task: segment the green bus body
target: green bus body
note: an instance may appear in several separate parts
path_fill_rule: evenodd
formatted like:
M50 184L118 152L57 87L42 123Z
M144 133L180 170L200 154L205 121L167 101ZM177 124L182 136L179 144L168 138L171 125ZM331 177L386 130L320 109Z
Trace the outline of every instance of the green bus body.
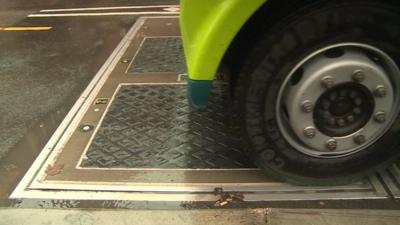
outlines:
M252 0L248 1L238 0L181 0L181 14L180 21L181 31L188 68L189 79L188 86L188 100L195 109L201 109L206 107L213 80L214 80L220 63L231 42L242 27L255 11L259 9L267 0Z

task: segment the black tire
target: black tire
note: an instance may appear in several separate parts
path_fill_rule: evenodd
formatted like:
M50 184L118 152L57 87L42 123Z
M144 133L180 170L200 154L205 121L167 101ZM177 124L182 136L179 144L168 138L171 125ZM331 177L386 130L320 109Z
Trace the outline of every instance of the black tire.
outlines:
M360 179L365 175L384 168L392 164L400 155L400 122L398 114L394 123L386 133L380 139L364 150L352 155L329 159L319 158L304 154L292 147L282 135L277 124L277 119L275 113L275 104L280 86L293 67L305 57L315 51L329 45L346 42L355 42L367 44L383 50L400 66L400 12L397 6L377 1L320 1L301 9L294 11L288 16L266 28L260 28L260 36L258 44L251 50L237 81L235 92L241 117L242 127L245 135L244 140L249 157L269 175L291 183L313 185L344 184Z

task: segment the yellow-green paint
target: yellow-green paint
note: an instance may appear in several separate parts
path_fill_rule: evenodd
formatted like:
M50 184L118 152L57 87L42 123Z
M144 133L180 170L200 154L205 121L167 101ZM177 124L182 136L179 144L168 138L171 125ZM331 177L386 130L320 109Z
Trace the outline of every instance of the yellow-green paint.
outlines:
M181 15L180 19L181 31L188 68L188 72L190 80L213 80L223 56L235 36L241 28L255 11L261 7L267 0L181 0Z

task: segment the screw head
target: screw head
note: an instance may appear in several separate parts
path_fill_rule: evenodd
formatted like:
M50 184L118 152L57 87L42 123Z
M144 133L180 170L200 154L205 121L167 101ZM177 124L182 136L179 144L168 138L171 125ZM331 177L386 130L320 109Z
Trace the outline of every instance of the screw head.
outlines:
M89 124L82 124L84 125L80 125L82 126L80 127L82 132L88 132L92 130L93 130L94 126Z
M327 150L328 149L332 151L336 150L337 148L337 141L334 139L329 139L326 143Z
M352 79L356 82L363 82L365 79L365 75L363 71L361 70L355 70L352 75Z
M377 112L374 117L374 120L379 123L384 123L386 120L386 113L382 111L378 112Z
M382 85L378 85L375 90L374 93L376 97L385 97L387 95L387 91L386 87Z
M301 105L301 107L304 112L308 113L312 112L313 108L313 104L312 101L308 100L304 101Z
M121 63L129 63L130 61L130 59L123 59L122 58Z
M355 136L353 140L354 140L355 143L360 145L361 144L365 143L366 139L364 135L359 135Z
M331 76L326 76L322 78L321 83L323 87L328 88L332 88L335 84L334 78Z
M310 126L311 127L306 127L303 131L304 135L308 138L314 138L316 134L316 130L315 128Z

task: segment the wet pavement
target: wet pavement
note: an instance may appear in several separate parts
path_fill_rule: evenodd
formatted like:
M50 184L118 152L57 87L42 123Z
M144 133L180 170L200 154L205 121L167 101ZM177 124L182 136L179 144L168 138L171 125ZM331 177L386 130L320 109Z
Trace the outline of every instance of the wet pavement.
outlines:
M6 199L18 181L26 171L51 135L82 92L138 17L134 15L79 17L26 18L28 15L43 9L59 8L128 6L143 5L143 1L98 1L94 2L80 1L0 1L0 27L51 27L51 30L31 31L0 31L0 75L1 79L0 88L0 175L2 179L0 186L0 199ZM145 1L145 5L172 4L177 4L177 1L154 1Z
M16 144L27 133L28 129L37 123L47 114L57 109L71 104L76 99L116 45L136 19L135 17L125 17L117 19L104 17L106 18L57 18L51 19L35 18L19 22L16 26L52 26L52 30L46 31L4 32L0 33L1 42L0 63L0 72L2 81L0 87L1 94L0 105L1 122L0 129L3 131L0 136L0 158L4 157L8 150Z
M120 0L110 1L106 0L96 1L65 0L15 0L11 1L7 0L0 0L0 26L10 26L14 25L25 18L29 14L37 12L44 9L71 8L103 7L127 6L144 5L174 5L178 4L179 0L145 0L147 1L139 0Z
M130 224L153 225L157 224L164 225L181 225L185 224L200 225L206 224L211 225L252 225L256 224L275 225L307 225L311 224L326 225L375 225L379 224L392 225L397 225L400 218L399 212L388 210L383 211L369 210L350 210L345 212L338 210L308 210L276 209L265 208L263 209L256 209L202 210L192 210L156 211L143 211L121 210L117 211L81 210L35 210L29 209L17 210L13 209L0 211L0 216L4 219L4 223L0 223L2 225L33 224L57 224L61 225L76 224L84 225L99 224L108 224L119 225ZM48 216L42 217L45 211Z

